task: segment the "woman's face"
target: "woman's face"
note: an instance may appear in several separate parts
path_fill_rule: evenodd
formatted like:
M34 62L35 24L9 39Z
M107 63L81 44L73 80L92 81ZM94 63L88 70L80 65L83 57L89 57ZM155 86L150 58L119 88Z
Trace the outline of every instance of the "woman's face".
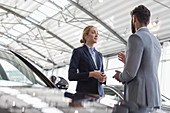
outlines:
M98 37L98 32L96 27L92 27L89 32L85 37L86 41L86 43L97 43Z

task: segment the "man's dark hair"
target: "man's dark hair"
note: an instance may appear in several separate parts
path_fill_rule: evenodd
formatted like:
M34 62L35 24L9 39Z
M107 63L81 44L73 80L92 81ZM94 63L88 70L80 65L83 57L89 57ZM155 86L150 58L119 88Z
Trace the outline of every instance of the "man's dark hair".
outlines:
M139 5L139 6L135 8L135 9L131 11L131 16L135 15L140 23L146 25L147 25L150 19L150 15L151 16L149 9L148 11L148 7L147 9L144 5Z

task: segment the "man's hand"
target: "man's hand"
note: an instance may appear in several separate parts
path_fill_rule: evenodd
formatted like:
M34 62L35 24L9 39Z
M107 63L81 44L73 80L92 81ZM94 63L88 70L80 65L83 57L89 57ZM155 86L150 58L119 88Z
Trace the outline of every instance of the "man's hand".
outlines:
M125 53L121 52L119 52L118 57L118 59L124 63L125 65L125 60L126 56Z
M119 75L121 72L117 70L115 70L116 74L112 77L114 78L118 81L121 82L119 78Z
M101 83L107 82L106 81L107 77L105 73L103 73L102 76L102 82Z

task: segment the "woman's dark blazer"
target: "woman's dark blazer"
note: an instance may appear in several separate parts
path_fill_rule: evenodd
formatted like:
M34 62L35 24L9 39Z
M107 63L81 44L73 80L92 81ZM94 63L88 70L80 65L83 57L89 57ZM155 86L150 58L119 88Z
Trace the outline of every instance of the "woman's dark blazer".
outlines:
M96 67L89 51L86 45L83 46L75 49L74 48L72 55L69 67L68 77L70 81L78 81L76 91L88 93L100 94L98 92L98 80L92 77L89 77L89 72L96 70L100 70L101 72L105 71L103 69L103 65L102 54L100 52L96 51L95 52L96 57L97 67ZM102 84L100 83L99 82L99 87L102 88Z

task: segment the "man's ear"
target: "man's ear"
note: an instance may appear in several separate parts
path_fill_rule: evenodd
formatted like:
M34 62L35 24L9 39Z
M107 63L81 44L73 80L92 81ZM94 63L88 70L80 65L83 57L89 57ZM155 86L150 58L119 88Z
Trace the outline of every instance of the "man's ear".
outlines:
M136 21L136 17L137 16L133 15L133 23L137 22Z
M147 25L149 25L150 21L149 21Z

